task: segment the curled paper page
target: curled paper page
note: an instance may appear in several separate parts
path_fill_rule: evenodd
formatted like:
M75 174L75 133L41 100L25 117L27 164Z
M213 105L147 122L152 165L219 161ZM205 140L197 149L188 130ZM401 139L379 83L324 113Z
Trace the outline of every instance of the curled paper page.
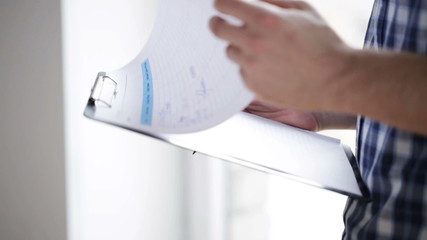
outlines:
M113 100L109 99L109 109L97 108L96 116L100 118L110 118L113 113L116 123L135 126L140 130L159 133L183 133L199 131L219 124L247 106L253 98L253 94L247 89L240 76L238 67L227 58L225 53L226 43L216 38L210 31L208 25L209 20L215 13L212 1L180 0L161 0L155 25L147 43L137 57L121 69L114 71L106 71L106 75L117 83L117 91Z

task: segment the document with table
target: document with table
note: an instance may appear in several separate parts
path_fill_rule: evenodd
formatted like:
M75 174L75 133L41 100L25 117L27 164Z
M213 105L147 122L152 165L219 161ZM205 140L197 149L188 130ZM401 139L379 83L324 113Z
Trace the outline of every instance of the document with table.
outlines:
M364 198L368 193L359 173L355 159L349 148L341 144L339 140L289 126L243 112L242 111L254 98L254 94L246 87L240 76L238 67L227 58L225 53L226 43L214 37L208 27L209 18L216 14L211 1L181 0L160 0L156 22L149 39L137 57L124 67L114 71L98 72L84 113L86 117L141 133L181 147L271 173L281 175L316 186L355 197Z

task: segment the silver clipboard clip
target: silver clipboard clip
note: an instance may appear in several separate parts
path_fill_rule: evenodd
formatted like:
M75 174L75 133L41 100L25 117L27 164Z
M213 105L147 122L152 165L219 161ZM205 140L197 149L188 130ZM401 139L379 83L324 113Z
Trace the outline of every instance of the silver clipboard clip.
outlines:
M96 80L91 90L91 93L88 102L88 104L94 106L98 104L96 103L99 103L106 107L110 108L112 107L112 103L115 98L117 94L118 85L116 81L111 78L112 77L107 76L105 72L99 72L96 78Z

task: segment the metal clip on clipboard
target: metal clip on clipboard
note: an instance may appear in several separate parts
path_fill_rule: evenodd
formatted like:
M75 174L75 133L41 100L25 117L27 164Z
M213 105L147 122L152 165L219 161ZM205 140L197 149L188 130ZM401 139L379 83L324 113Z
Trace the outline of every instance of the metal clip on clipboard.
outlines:
M112 77L107 76L105 72L99 72L97 76L96 80L91 90L91 93L88 102L89 105L95 106L99 106L98 104L99 102L102 106L110 108L112 107L112 103L115 98L117 94L118 85L116 81L111 78Z

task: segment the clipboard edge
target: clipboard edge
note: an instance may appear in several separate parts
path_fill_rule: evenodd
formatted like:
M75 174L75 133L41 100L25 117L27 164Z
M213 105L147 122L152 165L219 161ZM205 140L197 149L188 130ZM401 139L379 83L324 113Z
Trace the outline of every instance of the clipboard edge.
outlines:
M153 138L183 149L191 151L196 151L199 153L226 161L266 173L272 174L277 176L284 177L291 180L322 189L341 194L346 196L364 201L369 201L369 191L362 179L355 157L352 152L350 147L344 144L340 144L348 159L355 175L357 183L362 195L358 195L347 191L329 187L308 179L283 171L259 164L251 162L231 156L210 154L205 152L188 148L170 138L168 138L166 134L157 134L121 125L115 122L95 118L93 113L95 106L87 105L83 115L88 118L99 122L114 126L144 135L145 136Z

